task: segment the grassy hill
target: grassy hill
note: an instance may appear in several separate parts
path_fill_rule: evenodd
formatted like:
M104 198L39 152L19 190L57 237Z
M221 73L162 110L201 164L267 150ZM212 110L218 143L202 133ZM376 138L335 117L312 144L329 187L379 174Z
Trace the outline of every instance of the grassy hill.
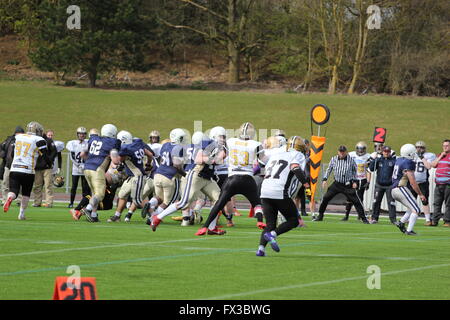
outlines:
M194 121L202 121L202 129L206 130L218 125L237 130L242 122L251 121L263 136L265 129L269 136L271 129L282 128L289 135L311 136L310 111L315 104L320 103L326 104L331 110L331 118L328 124L321 129L321 134L327 136L324 159L325 161L335 154L337 146L345 143L351 150L360 139L366 141L372 151L371 142L373 137L374 127L387 127L387 143L397 150L405 143L414 143L418 140L425 140L431 152L440 152L442 139L449 138L450 100L424 97L417 98L385 96L360 96L313 94L301 94L248 92L164 90L111 90L74 88L54 86L45 82L22 82L0 81L0 136L5 137L11 133L16 125L25 125L30 121L35 120L41 122L45 128L54 128L58 140L67 141L75 138L75 129L80 126L101 128L104 123L113 123L121 130L128 130L134 135L146 139L150 131L156 129L160 131L163 137L167 137L171 129L178 127L194 132ZM313 134L317 134L316 126Z

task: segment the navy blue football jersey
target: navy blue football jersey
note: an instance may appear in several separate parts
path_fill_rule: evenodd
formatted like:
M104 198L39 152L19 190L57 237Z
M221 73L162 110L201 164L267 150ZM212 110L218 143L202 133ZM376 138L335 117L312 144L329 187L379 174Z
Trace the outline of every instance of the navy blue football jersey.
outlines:
M140 139L138 138L134 138L131 144L122 144L119 154L120 156L124 156L129 157L129 159L136 168L144 175L145 173L143 158L145 157L145 149L151 151L151 148ZM125 168L127 176L134 176L133 173L125 162Z
M155 174L159 174L163 175L168 178L171 179L176 175L178 171L174 166L173 158L183 158L183 145L173 144L171 142L167 142L161 147L160 154L160 164L155 173Z
M410 170L414 172L415 170L415 163L413 160L405 158L397 158L395 164L393 172L392 181L392 187L394 188L400 186L405 186L409 184L409 181L404 172L406 170Z
M121 141L115 138L105 137L96 135L92 135L88 142L88 156L85 163L84 168L86 170L96 170L105 160L109 155L112 149L120 150Z

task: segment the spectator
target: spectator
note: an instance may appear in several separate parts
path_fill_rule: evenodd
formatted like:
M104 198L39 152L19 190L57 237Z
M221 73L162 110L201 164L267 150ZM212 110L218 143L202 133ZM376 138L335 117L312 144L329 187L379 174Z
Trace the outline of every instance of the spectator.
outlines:
M13 156L12 152L14 143L15 141L15 137L17 134L24 133L24 129L20 126L16 126L15 130L13 135L7 137L4 142L1 143L0 148L0 158L3 159L2 163L0 167L0 176L2 181L1 185L3 200L5 202L9 191L9 176L11 165L13 160Z
M450 227L450 139L443 140L443 151L431 164L432 168L436 168L435 179L436 185L434 193L434 210L432 218L432 226L437 226L442 215L442 206L445 202L445 212L443 218L445 227Z
M324 190L327 186L327 180L332 171L334 171L334 181L328 189L324 196L319 208L319 215L312 221L322 221L323 219L324 213L330 200L339 193L344 193L348 200L352 202L356 209L359 217L363 223L367 224L369 223L365 215L365 214L362 202L357 198L356 191L357 185L356 180L357 166L354 160L347 154L347 148L342 144L338 149L338 155L332 157L328 168L324 176L322 186Z
M368 182L371 178L371 173L376 172L377 174L375 185L375 193L373 203L371 222L373 224L378 222L382 200L385 193L387 199L389 211L389 216L391 223L396 223L396 206L391 193L392 177L396 159L391 153L391 148L388 146L383 146L381 158L377 158L370 163L368 175Z
M56 146L52 138L54 133L53 130L48 130L43 134L43 138L47 141L48 158L50 159L50 165L43 157L39 156L36 163L35 174L34 189L33 187L34 202L33 207L39 207L44 206L50 208L53 206L52 174L52 169L55 159L57 156L57 151ZM43 190L45 190L45 196L46 202L42 205L43 195ZM47 136L48 133L50 137Z

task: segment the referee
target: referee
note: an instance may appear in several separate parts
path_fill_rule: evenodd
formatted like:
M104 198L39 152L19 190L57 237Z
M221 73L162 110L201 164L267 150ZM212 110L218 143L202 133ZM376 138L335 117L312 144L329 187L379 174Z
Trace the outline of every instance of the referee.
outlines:
M327 184L327 180L332 171L334 171L334 181L330 186L324 196L319 209L319 215L312 221L322 221L323 219L324 213L330 200L339 193L343 193L347 198L355 207L362 222L367 224L369 223L365 215L362 203L362 199L359 199L356 192L357 185L356 180L357 166L354 160L347 154L347 148L342 144L338 149L338 155L332 157L330 164L323 178L323 188L325 189Z

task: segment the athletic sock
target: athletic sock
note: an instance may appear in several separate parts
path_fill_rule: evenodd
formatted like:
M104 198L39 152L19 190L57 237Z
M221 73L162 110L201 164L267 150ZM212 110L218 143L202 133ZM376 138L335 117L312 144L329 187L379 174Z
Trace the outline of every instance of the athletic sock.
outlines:
M91 213L91 217L95 218L96 216L97 218L97 212L92 211Z
M168 215L169 215L178 210L176 203L174 203L170 205L160 213L157 216L157 218L161 220Z
M265 246L261 245L259 245L258 250L264 252L265 252Z
M407 230L408 232L412 231L416 221L418 217L418 214L416 213L411 213L410 216L408 225Z
M92 205L89 203L86 207L86 208L88 211L92 211L93 209Z
M430 222L431 220L431 214L429 213L425 213L425 218L427 222Z
M151 200L150 198L149 204L150 202L150 206L153 210L158 204L158 200L156 198L152 198Z
M270 234L276 238L277 237L277 233L274 231L269 232L272 233Z
M406 223L409 219L410 218L411 212L406 212L400 220L402 223Z
M258 222L263 222L263 216L261 212L257 212L256 214L255 212L255 218L256 218Z
M116 211L114 215L118 217L120 217L121 216L121 212Z

